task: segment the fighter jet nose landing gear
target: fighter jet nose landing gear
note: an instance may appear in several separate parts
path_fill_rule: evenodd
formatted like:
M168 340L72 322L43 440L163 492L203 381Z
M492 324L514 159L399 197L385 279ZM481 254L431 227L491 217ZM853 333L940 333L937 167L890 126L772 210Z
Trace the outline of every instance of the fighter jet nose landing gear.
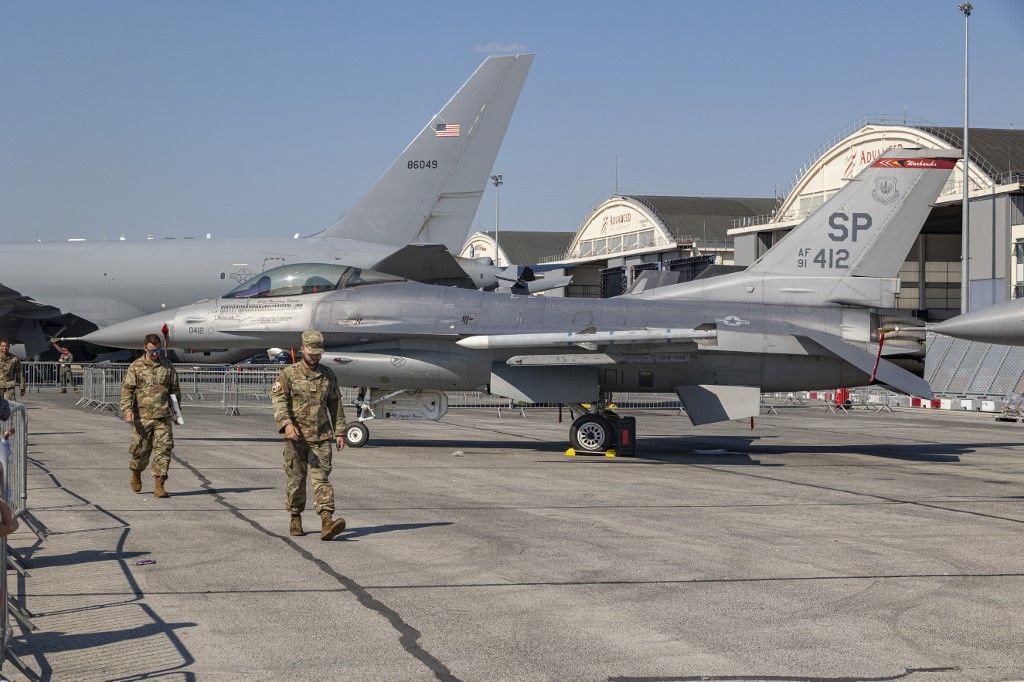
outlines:
M362 447L367 443L369 436L369 429L361 422L352 422L346 426L343 434L344 440L347 446L357 448Z

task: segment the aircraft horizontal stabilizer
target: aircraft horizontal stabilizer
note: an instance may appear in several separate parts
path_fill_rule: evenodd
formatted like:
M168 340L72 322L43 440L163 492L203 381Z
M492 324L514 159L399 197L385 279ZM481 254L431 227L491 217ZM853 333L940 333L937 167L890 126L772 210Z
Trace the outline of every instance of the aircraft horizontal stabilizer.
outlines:
M851 364L870 376L873 370L876 359L874 355L860 348L848 344L839 337L826 333L803 329L793 330L796 335L807 337L834 355ZM875 376L877 381L906 394L930 399L932 394L930 386L925 380L898 366L884 359L879 359Z
M527 295L564 287L568 286L572 281L572 275L557 276L552 275L519 282L513 285L510 290L515 294L523 294Z
M691 385L674 387L692 424L696 426L757 416L760 411L760 387L716 385Z

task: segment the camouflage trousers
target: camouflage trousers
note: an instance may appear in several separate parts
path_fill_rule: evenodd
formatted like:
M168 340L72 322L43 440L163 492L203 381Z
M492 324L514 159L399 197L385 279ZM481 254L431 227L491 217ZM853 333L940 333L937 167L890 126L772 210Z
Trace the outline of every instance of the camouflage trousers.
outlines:
M146 469L152 454L152 472L154 476L167 476L170 458L174 445L172 429L173 421L171 417L154 419L136 419L133 423L134 432L129 451L131 455L130 469L141 473Z
M328 479L332 468L332 446L330 441L311 442L284 440L284 469L287 477L286 508L291 514L298 514L304 511L306 504L306 492L307 470L312 483L315 510L318 514L324 511L335 512L334 490Z

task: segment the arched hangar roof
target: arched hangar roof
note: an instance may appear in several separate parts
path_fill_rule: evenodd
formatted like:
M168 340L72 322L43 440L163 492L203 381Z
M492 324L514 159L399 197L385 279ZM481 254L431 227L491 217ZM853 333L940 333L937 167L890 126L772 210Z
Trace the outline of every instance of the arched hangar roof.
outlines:
M778 203L772 198L696 197L682 196L637 195L625 195L625 197L649 208L668 232L677 237L705 237L709 240L728 240L727 230L732 227L733 220L739 217L763 214L772 211Z
M941 126L879 123L872 122L859 125L836 136L822 148L798 171L794 184L777 210L749 218L736 219L733 224L732 235L764 229L785 229L806 217L862 170L890 149L909 147L944 149L963 149L962 129ZM969 178L971 192L988 191L995 186L1019 184L1024 178L1024 130L972 128L970 132L970 155ZM954 204L961 200L963 183L961 161L938 196L937 204Z
M490 230L476 232L469 237L460 255L472 258L487 256L504 265L509 264L530 265L539 263L543 259L549 259L563 255L575 236L575 232L562 232L519 230L500 230L498 237L500 252L500 261L494 256L495 232Z

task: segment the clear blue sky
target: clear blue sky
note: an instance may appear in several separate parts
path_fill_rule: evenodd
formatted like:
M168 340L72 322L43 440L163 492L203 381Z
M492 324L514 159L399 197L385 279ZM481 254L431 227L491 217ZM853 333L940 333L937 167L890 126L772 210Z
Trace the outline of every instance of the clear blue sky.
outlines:
M630 2L447 2L7 2L0 5L0 236L6 240L202 235L225 237L307 234L328 225L353 204L484 57L490 46L529 50L537 55L494 170L503 174L502 225L514 229L575 230L586 213L613 190L615 155L620 155L620 191L650 194L768 196L788 186L798 168L826 140L866 113L900 114L954 126L962 123L962 17L953 0ZM1024 1L977 0L971 22L972 124L981 127L1024 127ZM494 189L489 186L474 224L484 229L493 226Z

